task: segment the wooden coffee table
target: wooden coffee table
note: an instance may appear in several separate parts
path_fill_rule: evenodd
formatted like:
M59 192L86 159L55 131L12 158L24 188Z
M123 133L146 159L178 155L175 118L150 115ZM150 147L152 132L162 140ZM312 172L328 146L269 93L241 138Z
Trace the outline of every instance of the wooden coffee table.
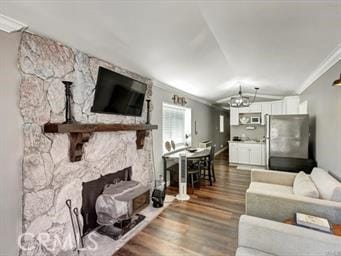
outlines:
M341 224L331 224L332 228L331 226L332 231L333 232L329 233L337 236L341 236ZM292 219L285 220L284 223L293 225L297 225L295 219L291 218ZM318 229L317 231L319 231ZM323 232L322 230L321 232Z

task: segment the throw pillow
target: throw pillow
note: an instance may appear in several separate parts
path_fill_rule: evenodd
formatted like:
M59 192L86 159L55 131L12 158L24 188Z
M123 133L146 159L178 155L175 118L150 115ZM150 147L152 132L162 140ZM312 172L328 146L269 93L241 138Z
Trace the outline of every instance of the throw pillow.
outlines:
M313 198L319 198L320 195L319 192L309 176L307 175L302 171L296 175L293 186L293 190L294 194L308 197Z
M322 199L333 201L341 202L341 183L338 181L333 177L326 171L320 168L314 168L311 174L311 178L318 190Z

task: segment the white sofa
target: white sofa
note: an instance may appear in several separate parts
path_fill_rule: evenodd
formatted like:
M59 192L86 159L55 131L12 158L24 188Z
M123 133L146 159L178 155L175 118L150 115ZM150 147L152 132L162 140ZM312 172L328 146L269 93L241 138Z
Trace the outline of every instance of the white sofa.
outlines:
M272 255L281 256L336 256L341 255L341 237L309 229L296 226L273 221L250 216L242 215L239 224L238 247L236 252L236 256L268 256Z
M341 224L341 201L333 201L329 198L336 197L340 200L341 184L326 172L321 169L315 168L310 176L319 192L319 198L313 198L296 194L294 192L293 186L297 174L294 173L255 169L251 170L251 183L246 193L246 214L266 219L282 222L287 219L294 217L297 212L318 216L326 218L333 223Z

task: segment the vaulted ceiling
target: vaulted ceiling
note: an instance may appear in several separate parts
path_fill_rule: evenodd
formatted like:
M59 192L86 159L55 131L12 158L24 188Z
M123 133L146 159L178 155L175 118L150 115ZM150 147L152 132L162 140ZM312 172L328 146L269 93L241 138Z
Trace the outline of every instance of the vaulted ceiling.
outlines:
M48 1L0 1L0 12L29 25L31 31L42 34L98 57L145 75L194 95L210 101L215 101L237 92L240 82L246 91L251 92L253 87L260 87L260 94L283 95L293 95L327 56L341 44L341 1L197 1L86 1Z

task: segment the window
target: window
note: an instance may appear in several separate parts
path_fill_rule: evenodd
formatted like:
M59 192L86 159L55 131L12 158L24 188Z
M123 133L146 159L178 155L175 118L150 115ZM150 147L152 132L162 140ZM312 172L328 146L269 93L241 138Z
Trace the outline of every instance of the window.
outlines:
M220 133L224 133L224 116L222 115L220 115Z
M177 148L183 146L187 145L191 145L191 109L189 108L181 107L164 103L163 106L163 117L162 115L163 123L163 146L166 141L169 141L173 140ZM165 151L165 147L164 148Z

